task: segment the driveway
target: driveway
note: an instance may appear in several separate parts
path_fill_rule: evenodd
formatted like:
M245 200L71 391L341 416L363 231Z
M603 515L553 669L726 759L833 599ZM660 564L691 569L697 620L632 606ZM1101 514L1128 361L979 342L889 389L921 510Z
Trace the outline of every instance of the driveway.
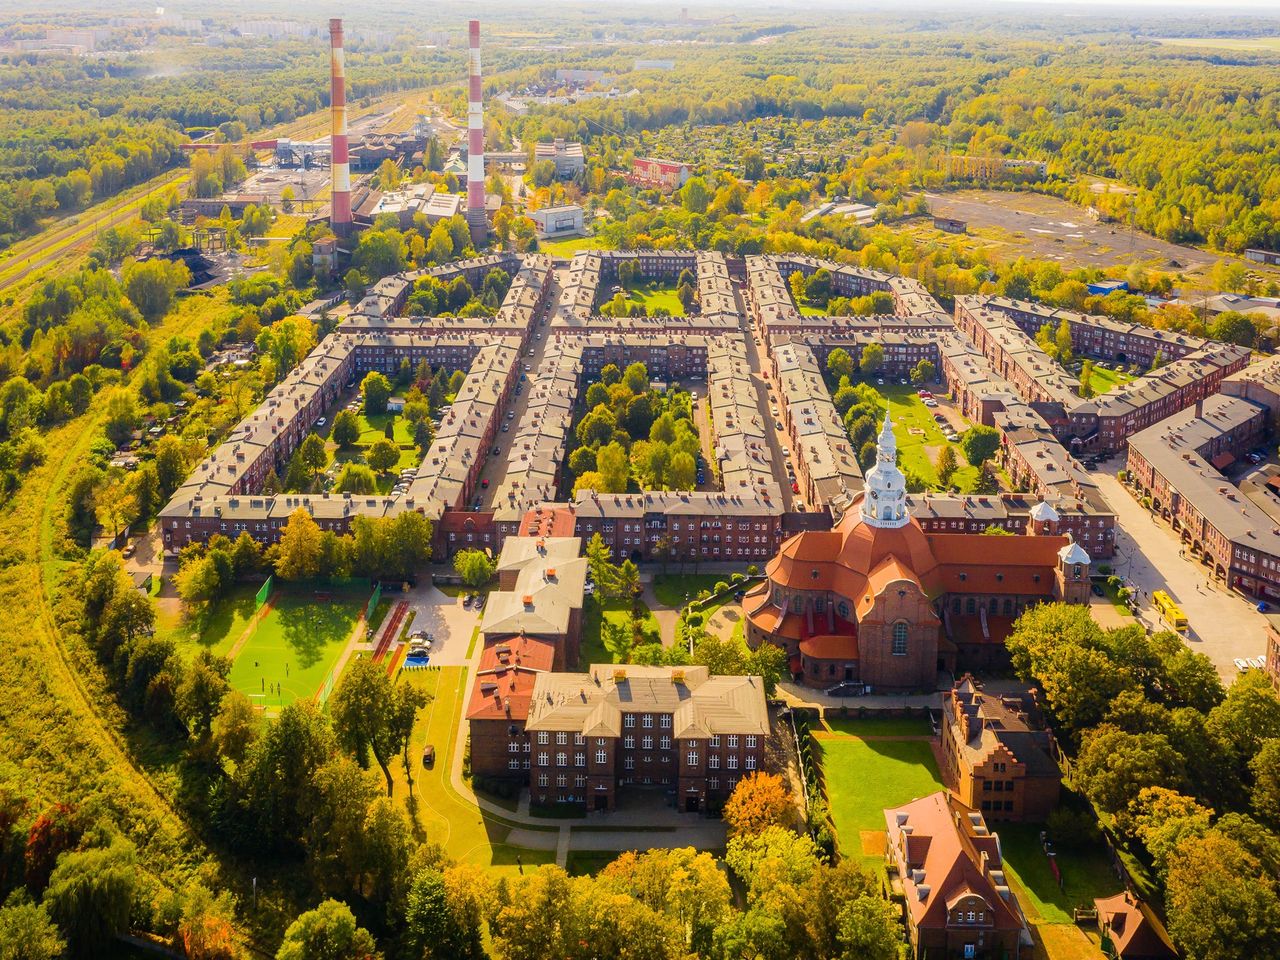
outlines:
M407 601L414 616L410 631L422 630L433 634L434 640L431 649L431 664L441 666L465 666L468 662L467 653L471 638L479 618L474 610L462 608L462 596L450 597L428 582L414 588L401 596L388 595L388 599Z
M1139 619L1154 630L1165 628L1151 604L1152 591L1163 588L1185 612L1190 626L1187 636L1189 647L1208 656L1226 681L1236 677L1235 658L1265 656L1265 618L1257 612L1253 602L1212 582L1206 568L1182 555L1179 538L1169 527L1155 521L1114 476L1119 460L1114 460L1105 468L1090 472L1117 516L1117 555L1110 561L1114 571L1138 589Z

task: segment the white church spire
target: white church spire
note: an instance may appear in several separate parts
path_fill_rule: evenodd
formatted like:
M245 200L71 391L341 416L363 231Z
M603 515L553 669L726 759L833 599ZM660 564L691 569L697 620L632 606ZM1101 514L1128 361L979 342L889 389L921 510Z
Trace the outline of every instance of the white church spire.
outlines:
M866 475L861 511L863 521L872 526L883 528L896 528L904 526L910 522L906 506L905 477L896 465L896 442L889 413L886 411L884 423L878 439L876 463Z

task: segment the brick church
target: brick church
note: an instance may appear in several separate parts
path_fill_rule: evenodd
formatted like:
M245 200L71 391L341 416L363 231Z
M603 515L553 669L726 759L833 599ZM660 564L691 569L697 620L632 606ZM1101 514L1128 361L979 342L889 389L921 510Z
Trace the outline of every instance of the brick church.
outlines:
M1028 606L1047 601L1087 602L1090 590L1090 556L1061 529L1059 516L1050 504L1040 502L1032 510L1025 534L925 533L908 512L905 477L896 465L896 442L888 414L879 437L876 463L866 474L864 490L830 531L804 531L787 540L766 568L766 579L744 598L747 642L753 649L767 641L788 651L792 675L807 685L828 690L848 684L893 691L935 690L938 673L999 668L1007 661L1003 643L1016 619Z

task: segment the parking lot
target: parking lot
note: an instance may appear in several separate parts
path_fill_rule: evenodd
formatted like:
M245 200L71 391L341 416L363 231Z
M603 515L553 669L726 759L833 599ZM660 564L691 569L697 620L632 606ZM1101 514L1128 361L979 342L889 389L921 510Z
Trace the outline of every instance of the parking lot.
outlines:
M481 614L473 608L465 608L462 594L455 596L447 594L429 582L424 582L406 592L401 596L387 598L408 602L413 616L409 633L426 632L432 637L429 648L431 666L457 666L467 664L470 643Z

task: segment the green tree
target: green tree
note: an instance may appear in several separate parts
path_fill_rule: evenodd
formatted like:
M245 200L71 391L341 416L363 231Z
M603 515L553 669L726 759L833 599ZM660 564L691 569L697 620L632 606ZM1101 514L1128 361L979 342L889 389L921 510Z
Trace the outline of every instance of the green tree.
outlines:
M649 387L649 379L647 370L644 364L639 362L635 362L627 366L620 382L634 394L638 396L646 392Z
M454 556L453 565L456 572L466 584L474 588L480 588L491 580L496 570L496 564L484 551L476 549L461 550Z
M696 485L696 478L697 470L694 458L688 452L678 452L671 456L665 472L665 488L671 490L693 490Z
M379 416L386 413L388 404L392 391L392 385L385 375L376 371L372 371L363 378L361 385L361 392L366 416Z
M691 177L680 190L681 202L685 209L691 213L702 214L706 212L712 198L712 192L703 177Z
M1275 874L1264 871L1258 860L1233 840L1217 835L1184 839L1171 858L1166 890L1170 934L1189 960L1247 960L1271 955L1280 939L1280 899L1277 895Z
M67 945L43 905L21 901L16 898L0 908L0 960L61 960Z
M1280 739L1273 738L1264 742L1250 762L1249 768L1254 780L1254 784L1251 801L1252 807L1260 818L1274 827L1280 827Z
M926 359L918 362L913 368L910 375L912 382L917 385L922 385L935 379L937 374L935 365L930 361Z
M276 573L282 580L291 581L311 579L318 575L321 554L320 529L310 514L304 507L299 507L292 512L281 532L275 566Z
M340 448L348 449L356 444L360 435L360 429L358 417L352 410L343 409L334 418L330 436Z
M621 493L626 491L629 477L629 460L625 449L617 441L601 447L596 454L597 470L604 487L597 492Z
M863 894L845 906L838 915L838 939L841 949L838 960L897 960L903 940L896 907L880 896Z
M872 342L863 347L860 357L859 364L861 374L865 377L869 377L875 374L882 368L884 360L884 347L878 343Z
M387 796L392 795L394 785L390 769L390 762L407 747L418 710L428 702L427 693L409 684L396 685L387 675L386 670L368 658L360 658L348 667L329 702L329 708L339 742L363 766L371 753L386 779Z
M952 479L958 467L958 463L954 448L949 444L944 446L939 456L936 467L939 485L944 488L949 487Z
M396 466L400 458L400 449L392 440L382 437L374 441L367 449L365 455L366 461L373 470L379 473L386 473Z
M854 363L849 353L843 348L837 347L828 354L826 365L827 372L834 382L838 382L844 378L852 378L854 374Z
M171 307L176 292L191 282L190 270L181 262L157 258L143 262L134 261L126 263L122 271L123 288L129 299L148 322L154 324L166 315Z
M340 493L369 494L377 492L377 478L373 470L369 465L353 462L348 462L343 465L336 478L333 489Z
M138 890L139 872L135 849L129 842L117 839L108 846L65 853L58 861L44 894L44 905L66 937L73 957L106 957L114 954L116 935L127 932Z
M381 960L372 934L357 924L354 916L346 905L333 899L322 901L315 909L302 914L287 928L275 960Z
M1224 311L1212 319L1208 326L1208 335L1213 339L1252 348L1257 338L1257 330L1247 315L1234 311Z
M1131 734L1104 723L1084 733L1076 769L1076 780L1083 792L1103 812L1114 815L1126 811L1145 787L1163 787L1177 792L1185 783L1185 773L1182 759L1164 734L1145 733Z
M971 465L980 466L993 457L998 449L1000 442L999 432L993 427L978 424L968 429L961 438L961 448L966 458Z

